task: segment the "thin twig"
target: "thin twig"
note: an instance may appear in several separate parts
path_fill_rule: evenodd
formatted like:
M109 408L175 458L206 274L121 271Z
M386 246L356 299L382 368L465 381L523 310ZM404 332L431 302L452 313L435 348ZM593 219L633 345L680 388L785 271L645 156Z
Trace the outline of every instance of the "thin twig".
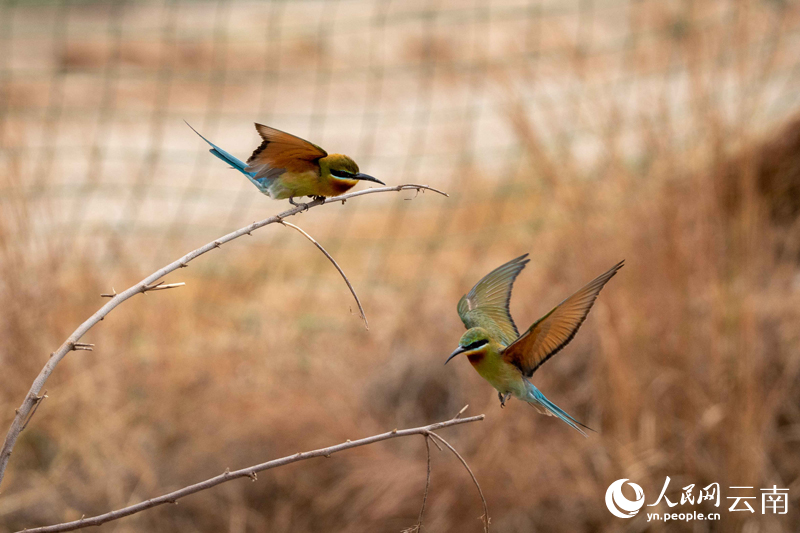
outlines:
M417 524L413 530L417 533L421 532L422 528L424 513L429 492L431 477L431 458L430 441L431 437L429 435L425 435L425 439L427 458L427 470L425 490L424 489L423 500Z
M371 188L350 193L336 197L316 200L292 208L279 214L241 228L196 249L153 273L121 293L111 295L111 299L89 318L81 324L51 356L35 379L13 420L0 450L0 485L3 480L5 471L14 447L24 424L37 402L37 398L45 383L60 361L72 350L74 345L95 325L119 305L137 294L146 293L145 289L175 270L186 267L194 259L231 241L267 225L280 222L286 218L320 205L338 202L363 195L387 192L397 192L407 190L429 190L447 196L444 192L424 185L414 184L405 184L392 187Z
M309 240L324 254L340 273L357 303L361 316L365 324L366 329L369 330L368 322L364 310L353 286L342 269L335 260L325 249L322 245L301 228L285 221L281 221L282 225L293 228L302 234Z
M98 525L134 514L156 506L177 502L181 498L205 490L233 479L246 477L256 481L256 473L300 461L316 457L328 457L337 452L395 438L416 435L436 435L433 431L460 424L482 421L485 415L481 415L460 419L454 419L421 427L393 431L320 449L295 454L235 471L226 470L220 475L149 500L104 514L65 523L23 530L27 533L51 533L69 531Z
M444 196L449 197L449 194L435 188L423 185L413 184L407 184L403 185L377 188L370 188L339 196L326 198L323 203L333 203L372 193L381 192L397 192L405 190L415 190L416 192L428 190ZM314 202L307 204L307 205L311 206Z
M437 439L454 453L466 469L471 477L479 493L483 505L484 513L482 517L484 525L484 532L489 533L489 526L490 522L487 503L477 479L465 460L456 449L440 436L432 431L428 433ZM463 419L455 418L450 421L463 420L469 420L467 419Z

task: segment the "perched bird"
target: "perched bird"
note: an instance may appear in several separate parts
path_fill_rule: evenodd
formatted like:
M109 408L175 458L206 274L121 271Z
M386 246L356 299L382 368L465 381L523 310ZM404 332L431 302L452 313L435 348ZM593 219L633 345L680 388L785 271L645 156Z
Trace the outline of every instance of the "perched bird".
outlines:
M256 123L255 127L263 141L245 163L213 144L200 134L187 121L187 125L212 147L211 153L245 175L260 191L274 199L288 199L292 205L300 205L294 202L295 197L309 196L315 199L343 194L362 180L386 185L374 177L360 173L358 166L350 157L340 154L329 154L319 146L285 132Z
M468 331L459 340L459 347L446 359L445 364L458 355L465 354L477 372L497 390L502 408L510 395L527 402L543 414L558 417L585 436L579 425L590 430L547 399L528 379L546 361L567 345L573 338L589 312L599 292L623 265L624 260L590 282L537 321L520 336L509 312L509 303L514 280L529 261L525 254L495 269L478 282L458 303L458 313Z

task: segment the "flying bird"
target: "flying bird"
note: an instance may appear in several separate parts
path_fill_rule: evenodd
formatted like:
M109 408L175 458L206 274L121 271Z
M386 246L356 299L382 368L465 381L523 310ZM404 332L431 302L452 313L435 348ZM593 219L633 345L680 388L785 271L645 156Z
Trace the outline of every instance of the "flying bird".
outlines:
M301 205L294 202L294 198L309 196L315 199L343 194L361 181L369 181L385 185L382 181L368 175L360 173L358 165L348 156L341 154L329 154L319 146L288 133L257 123L255 127L263 141L254 151L245 163L212 143L187 123L190 128L211 146L210 153L242 173L263 193L274 199L288 199L292 205Z
M621 261L559 304L520 335L508 309L514 280L529 261L525 254L495 269L479 281L458 303L458 313L468 331L460 339L458 348L447 358L445 364L458 355L464 354L479 374L497 390L502 408L511 395L526 402L543 414L557 417L585 436L579 426L590 429L576 420L549 400L528 380L541 365L562 349L572 340L588 314L601 289L623 265Z

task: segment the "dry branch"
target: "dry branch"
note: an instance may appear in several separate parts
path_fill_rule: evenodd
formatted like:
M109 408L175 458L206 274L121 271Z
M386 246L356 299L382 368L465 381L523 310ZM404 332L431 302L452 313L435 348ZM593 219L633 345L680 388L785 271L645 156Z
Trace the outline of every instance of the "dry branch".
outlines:
M488 506L480 486L477 479L465 460L456 449L440 436L432 431L430 431L429 435L439 441L452 451L463 465L471 477L479 493L483 505L484 513L481 518L484 524L484 529L485 533L489 533L489 523L490 523L488 511Z
M420 533L422 529L423 519L429 491L431 478L431 463L430 442L432 441L441 452L443 450L437 441L437 439L447 446L457 457L467 470L476 486L482 501L484 510L484 514L481 518L484 525L484 533L489 533L489 527L490 521L488 513L488 507L480 486L470 468L461 455L448 443L441 437L432 431L428 431L425 435L425 440L427 456L427 469L426 482L422 504L417 524L415 526L405 529L400 533ZM457 420L468 409L469 405L465 405L451 420Z
M95 325L120 304L137 294L156 289L159 285L158 281L168 274L180 268L186 267L192 260L231 241L267 225L280 222L286 218L320 205L332 203L368 194L408 190L423 191L428 190L447 196L444 192L424 185L406 184L392 187L371 188L331 198L316 200L292 208L280 214L249 225L226 235L196 249L157 271L120 293L114 293L109 301L78 327L49 359L34 381L21 406L16 410L16 414L8 431L0 453L0 485L2 480L14 446L24 425L34 407L38 402L39 394L50 375L61 360L81 342L77 342Z
M358 306L361 317L365 324L366 329L369 330L368 322L363 308L354 288L342 269L335 260L322 245L301 228L293 224L281 220L282 225L293 228L303 235L317 247L328 259L335 267L343 278L354 298Z
M181 498L216 486L234 479L246 477L256 481L256 473L315 457L329 457L334 453L390 439L415 435L424 435L427 439L434 436L447 445L459 458L466 467L466 462L453 448L433 431L461 424L482 421L485 415L481 415L465 418L457 418L421 427L393 431L365 438L311 451L299 453L270 461L235 471L228 470L217 476L158 497L127 507L97 516L60 524L23 530L27 533L50 533L70 531L92 526L96 526L134 514L157 506L176 502ZM428 449L428 476L430 476L430 449ZM484 500L484 516L488 517ZM472 474L467 465L467 470Z
M417 523L414 527L404 531L403 533L419 533L422 529L423 519L430 487L431 475L431 458L430 441L432 437L429 435L425 435L425 439L427 459L427 464L426 483L423 495L423 499Z

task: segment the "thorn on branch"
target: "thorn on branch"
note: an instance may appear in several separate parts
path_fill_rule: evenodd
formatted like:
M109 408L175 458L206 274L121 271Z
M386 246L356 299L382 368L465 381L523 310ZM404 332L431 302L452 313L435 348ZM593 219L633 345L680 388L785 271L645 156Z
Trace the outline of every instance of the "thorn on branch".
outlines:
M165 281L160 281L149 285L145 285L147 284L141 286L140 292L145 293L151 290L155 290L156 287L161 286L164 282Z
M36 396L31 400L35 403L33 409L21 428L20 431L23 431L27 426L35 414L39 407L39 406L47 396L47 390L40 396Z
M114 288L112 286L112 293L106 293L99 295L102 297L108 298L112 298L117 296L117 294Z
M470 404L466 404L453 418L453 419L457 419L468 409L469 405Z
M219 248L221 247L221 243L218 241L214 241L214 248Z
M145 294L150 291L165 290L185 286L185 282L181 282L168 284L164 284L164 281L162 281L149 285L144 285L141 289L141 293Z
M70 345L70 351L93 351L94 344L76 342L72 342Z

